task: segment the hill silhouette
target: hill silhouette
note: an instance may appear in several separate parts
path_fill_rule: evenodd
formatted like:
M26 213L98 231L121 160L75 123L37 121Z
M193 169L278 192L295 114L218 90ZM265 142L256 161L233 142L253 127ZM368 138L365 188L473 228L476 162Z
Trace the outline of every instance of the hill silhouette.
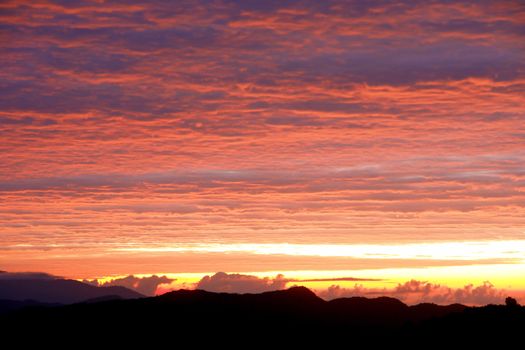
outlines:
M37 338L40 344L67 345L64 335L74 339L105 339L105 345L132 346L142 345L157 346L192 344L196 347L204 346L253 347L264 347L302 346L316 344L356 344L363 341L372 344L404 344L405 349L431 340L431 346L452 341L470 345L501 337L501 342L517 337L525 324L525 312L522 306L491 305L475 308L457 304L446 306L427 304L409 306L396 299L384 297L370 299L359 297L347 298L325 301L303 286L289 289L258 294L240 294L214 293L201 290L181 290L150 298L93 301L58 307L31 307L0 316L0 327L5 335L16 337L18 342L29 342ZM30 339L19 336L20 332L33 335Z
M46 304L68 304L81 302L87 300L113 296L124 299L140 298L145 296L126 288L118 286L104 287L100 287L94 286L73 280L53 278L24 278L22 279L0 279L0 300L3 300L4 310L19 305L23 301L31 301L35 304L45 305ZM2 312L2 304L0 304L0 312ZM9 307L6 306L11 302Z

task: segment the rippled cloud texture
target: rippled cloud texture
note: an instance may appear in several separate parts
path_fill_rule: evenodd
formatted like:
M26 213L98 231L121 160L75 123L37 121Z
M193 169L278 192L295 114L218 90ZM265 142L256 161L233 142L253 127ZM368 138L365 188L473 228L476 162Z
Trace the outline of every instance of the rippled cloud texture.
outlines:
M522 1L227 1L150 1L146 2L36 1L7 1L0 3L0 199L0 267L8 271L41 270L68 276L92 277L113 274L201 271L259 271L309 268L330 269L337 262L277 256L254 257L248 253L224 256L213 253L187 253L117 252L115 247L192 243L359 243L523 239L525 230L525 8ZM356 263L344 261L345 269L368 266L366 260Z

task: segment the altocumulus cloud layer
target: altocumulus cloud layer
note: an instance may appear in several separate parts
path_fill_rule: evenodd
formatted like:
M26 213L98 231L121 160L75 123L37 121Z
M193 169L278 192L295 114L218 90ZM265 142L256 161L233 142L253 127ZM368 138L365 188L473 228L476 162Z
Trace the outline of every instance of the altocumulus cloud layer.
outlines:
M525 11L522 1L449 2L445 1L207 1L146 2L34 1L25 3L7 0L0 3L0 140L0 192L1 266L10 271L41 269L63 275L99 276L107 274L154 273L158 271L239 271L239 263L251 271L306 266L302 258L257 257L256 261L246 253L226 256L115 252L114 247L195 242L281 242L310 243L395 242L433 240L522 239L525 209L525 134L523 108L525 104ZM330 268L335 262L309 259L308 268ZM367 265L367 261L345 262L345 269Z

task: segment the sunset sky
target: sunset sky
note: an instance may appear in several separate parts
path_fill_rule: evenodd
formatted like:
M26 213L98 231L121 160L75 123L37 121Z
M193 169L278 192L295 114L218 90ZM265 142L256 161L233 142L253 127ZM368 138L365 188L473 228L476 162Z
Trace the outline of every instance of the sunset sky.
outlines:
M525 297L525 2L521 1L359 1L213 0L128 2L124 1L6 1L0 3L0 270L12 272L44 272L69 278L108 281L130 275L140 278L167 276L156 292L208 283L228 284L240 280L268 289L303 284L326 296L440 292L467 293L472 299L442 299L474 302L508 295Z

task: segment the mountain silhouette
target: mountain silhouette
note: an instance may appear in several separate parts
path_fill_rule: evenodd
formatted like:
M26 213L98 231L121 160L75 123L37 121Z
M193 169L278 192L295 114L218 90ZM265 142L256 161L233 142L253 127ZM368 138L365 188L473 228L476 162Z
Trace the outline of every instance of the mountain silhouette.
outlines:
M56 334L65 334L76 339L105 339L105 345L122 346L174 347L186 345L199 348L205 346L232 348L270 347L275 348L319 345L324 347L342 344L349 348L365 341L369 345L403 345L404 349L422 345L445 345L452 340L465 344L471 344L501 337L500 343L518 336L525 323L525 312L522 306L492 305L476 308L455 304L447 306L424 304L409 306L396 299L385 297L374 298L354 297L325 301L303 286L288 289L257 294L241 294L217 293L200 290L178 290L155 297L132 299L109 299L55 307L31 307L0 316L0 329L9 337L21 333L32 334L31 340L17 335L18 343L38 339L41 344L70 344Z
M26 300L30 300L42 303L51 303L68 304L81 302L87 300L114 295L124 299L140 298L145 296L126 288L118 286L104 287L100 287L94 286L73 280L49 278L45 279L38 278L28 278L26 279L0 279L0 300L22 301Z

